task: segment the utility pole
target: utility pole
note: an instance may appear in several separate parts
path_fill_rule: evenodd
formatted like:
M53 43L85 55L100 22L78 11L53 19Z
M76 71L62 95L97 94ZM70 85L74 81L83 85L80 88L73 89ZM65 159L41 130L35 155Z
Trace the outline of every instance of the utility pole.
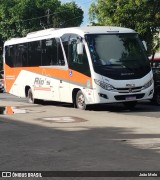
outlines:
M49 26L50 22L50 9L47 9L46 14L47 12L47 23Z

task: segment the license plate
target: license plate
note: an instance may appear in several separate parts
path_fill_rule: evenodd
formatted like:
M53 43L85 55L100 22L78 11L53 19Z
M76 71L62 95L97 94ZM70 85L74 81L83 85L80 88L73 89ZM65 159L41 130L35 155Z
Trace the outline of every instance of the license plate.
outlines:
M130 96L128 97L124 98L127 100L136 100L136 96Z

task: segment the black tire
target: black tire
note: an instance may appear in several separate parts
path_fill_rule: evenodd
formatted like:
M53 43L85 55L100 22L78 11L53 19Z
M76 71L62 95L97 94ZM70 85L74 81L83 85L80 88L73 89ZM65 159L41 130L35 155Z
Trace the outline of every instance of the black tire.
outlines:
M123 103L124 105L127 109L132 109L136 106L137 102L138 101L128 101L130 102L125 102Z
M79 90L76 95L75 102L75 107L82 110L86 110L87 107L85 103L85 97L81 90Z
M27 99L28 103L32 104L36 103L35 102L31 88L28 90L27 97Z
M33 96L33 94L31 88L28 90L27 99L28 103L33 104L42 104L45 102L43 100L39 99L35 99Z

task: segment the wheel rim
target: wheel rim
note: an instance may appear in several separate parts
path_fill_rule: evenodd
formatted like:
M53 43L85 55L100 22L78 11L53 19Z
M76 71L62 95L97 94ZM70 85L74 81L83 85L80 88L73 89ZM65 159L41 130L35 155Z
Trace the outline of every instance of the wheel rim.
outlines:
M84 107L85 103L85 99L83 94L80 94L77 99L77 106L82 109Z
M31 91L29 91L28 94L28 100L31 104L33 101L33 96Z

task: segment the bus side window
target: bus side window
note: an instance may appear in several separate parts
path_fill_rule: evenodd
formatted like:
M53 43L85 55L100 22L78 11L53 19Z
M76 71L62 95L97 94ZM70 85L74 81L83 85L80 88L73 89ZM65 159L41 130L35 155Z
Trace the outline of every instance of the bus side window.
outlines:
M29 42L28 45L28 65L31 66L40 66L41 64L41 41L32 41L34 42Z
M58 56L57 58L58 62L58 65L64 66L65 64L64 55L62 49L61 42L60 44L60 39L57 38L56 40L57 40Z
M11 67L15 67L16 57L16 45L10 45L9 48L9 55L7 60L7 64L11 66Z
M78 54L77 51L77 47L78 43L82 43L81 40L82 38L74 34L70 39L69 44L69 68L70 68L81 73L90 77L91 77L90 69L87 56L86 51L84 45L83 46L83 54Z
M10 46L6 46L5 49L5 62L8 66L13 67L13 58L11 57L11 53L10 49L11 47Z
M42 40L42 64L43 66L56 65L64 65L64 60L63 53L61 47L61 43L60 45L59 39L57 39L53 38L53 39Z
M63 45L63 49L64 47L65 55L68 62L69 56L69 41L71 34L64 34L61 38Z
M17 50L17 56L15 66L18 67L27 66L28 62L27 64L27 43L22 43L24 44L18 44L16 48Z
M52 55L53 54L52 49L52 39L48 39L46 40L42 40L42 61L41 65L43 66L47 66L51 65Z
M51 60L50 64L53 65L59 65L58 62L58 48L57 41L54 37L52 40L52 49Z
M23 43L22 52L22 66L28 66L28 43Z

